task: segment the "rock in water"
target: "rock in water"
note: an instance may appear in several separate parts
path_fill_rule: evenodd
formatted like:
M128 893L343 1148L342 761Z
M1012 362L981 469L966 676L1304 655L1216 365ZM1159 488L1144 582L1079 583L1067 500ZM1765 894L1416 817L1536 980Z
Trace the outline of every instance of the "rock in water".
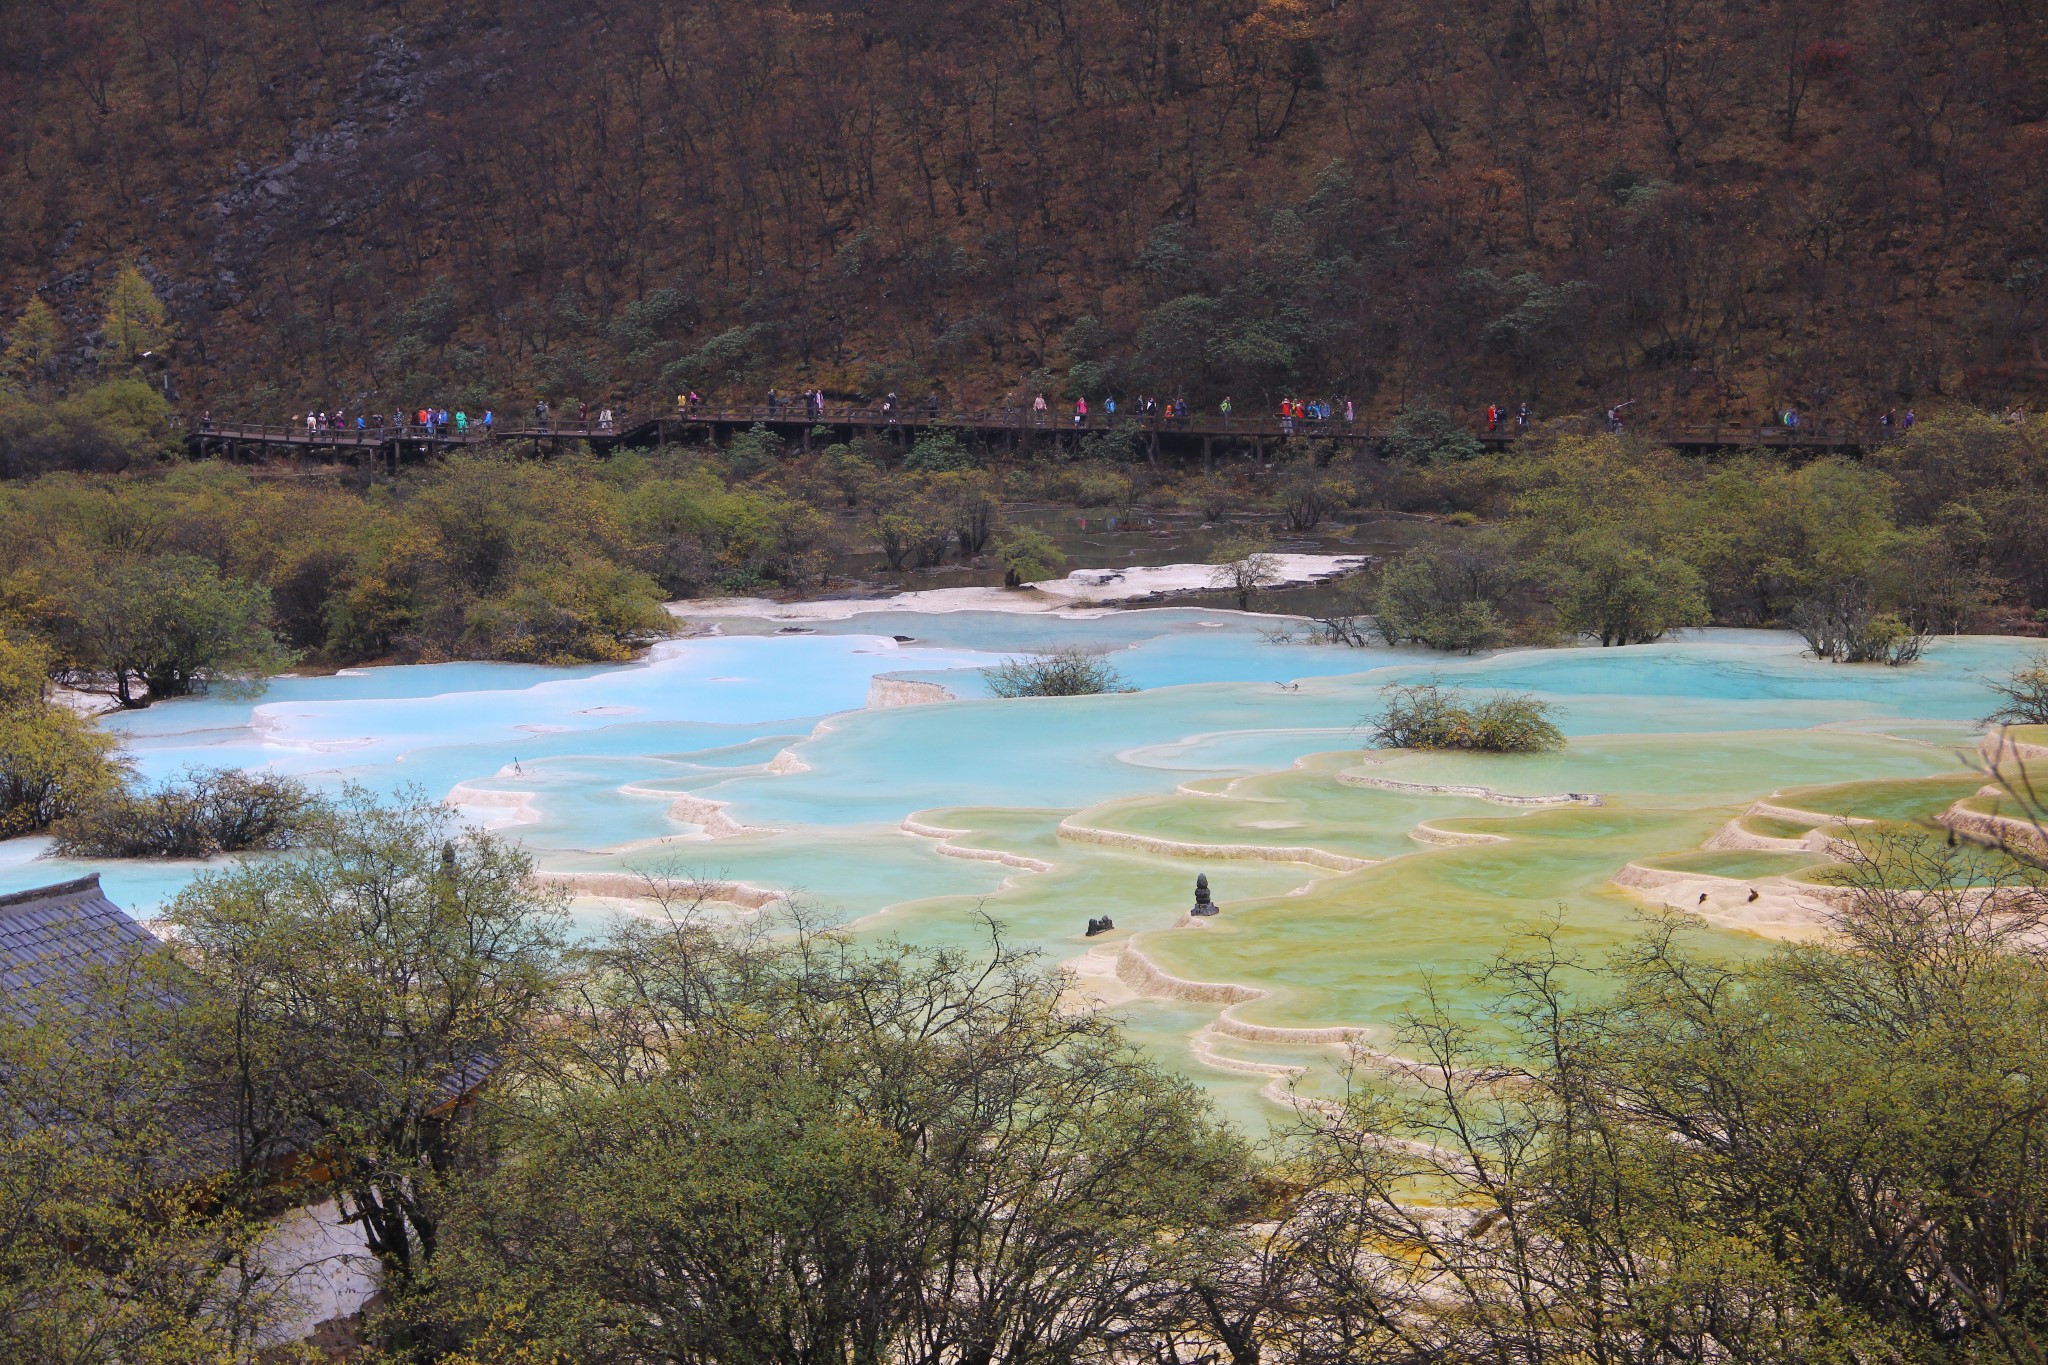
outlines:
M1195 916L1212 916L1218 913L1218 907L1213 903L1206 874L1198 874L1195 890L1195 902L1189 913Z

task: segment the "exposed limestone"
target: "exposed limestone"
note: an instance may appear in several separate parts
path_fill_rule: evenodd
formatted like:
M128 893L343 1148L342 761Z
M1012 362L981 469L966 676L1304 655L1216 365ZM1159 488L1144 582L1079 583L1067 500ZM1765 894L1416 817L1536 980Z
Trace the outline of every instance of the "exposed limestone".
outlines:
M709 618L742 616L792 622L846 620L868 612L992 611L1073 615L1078 612L1130 604L1157 604L1178 596L1213 591L1216 566L1206 563L1075 569L1064 577L1013 589L988 585L908 591L884 597L819 599L792 603L757 597L688 599L665 604L672 616ZM1280 553L1272 556L1276 587L1334 581L1356 572L1369 564L1369 557L1306 553Z
M535 805L535 793L495 790L475 787L465 783L457 783L443 799L443 804L452 807L475 807L507 810L509 822L519 824L536 823L541 817Z
M701 880L657 877L626 873L579 873L536 871L531 879L539 885L560 887L578 893L627 900L653 900L665 895L681 899L703 899L755 911L762 910L785 899L785 893L737 881L713 879Z
M1807 847L1805 837L1787 838L1758 834L1744 827L1742 821L1744 817L1739 816L1729 821L1701 845L1707 851L1766 851L1789 852L1805 851Z
M1052 863L1020 854L957 844L954 840L972 833L968 830L946 828L923 823L907 816L899 827L911 834L938 841L935 851L944 856L969 860L988 861L1031 872L1049 872L1055 870Z
M1228 1004L1242 1003L1263 998L1268 994L1262 989L1230 983L1209 983L1189 981L1164 972L1130 942L1126 942L1116 959L1116 976L1140 995L1199 1003Z
M1936 823L1944 826L1959 838L1984 846L2006 849L2015 856L2034 863L2048 862L2048 836L2040 825L2028 819L1970 810L1959 801L1936 818ZM1994 786L1985 788L1981 795L2005 795L2003 788Z
M1700 872L1654 868L1630 862L1609 879L1615 886L1646 893L1643 899L1694 915L1711 923L1768 938L1806 940L1824 935L1833 916L1848 905L1847 890L1795 882L1783 876L1741 879Z
M1191 1047L1202 1060L1231 1070L1274 1076L1274 1083L1261 1091L1266 1097L1287 1104L1307 1103L1327 1109L1328 1101L1301 1101L1283 1088L1303 1072L1291 1064L1245 1062L1220 1056L1214 1049L1214 1039L1224 1036L1261 1044L1305 1046L1345 1045L1352 1059L1407 1077L1443 1077L1441 1067L1370 1048L1364 1042L1373 1031L1357 1025L1299 1028L1248 1023L1234 1017L1232 1007L1267 997L1268 990L1231 983L1194 982L1165 973L1129 940L1115 957L1115 975L1133 995L1226 1006L1213 1021L1190 1038ZM1485 1083L1505 1079L1504 1072L1456 1070L1451 1076ZM1078 962L1070 965L1082 976L1095 975ZM1089 967L1100 961L1096 954L1090 954Z
M1978 747L1980 756L1993 776L2019 766L2048 763L2048 746L2019 739L2011 732L2020 727L2000 727L1983 736Z
M1340 872L1357 871L1374 865L1375 860L1356 858L1306 846L1272 846L1248 844L1213 844L1184 841L1075 824L1070 818L1058 826L1057 832L1060 838L1169 856L1211 859L1245 859L1285 863L1300 863Z
M1775 804L1765 801L1759 801L1752 804L1744 814L1818 826L1833 824L1852 826L1874 824L1872 820L1861 817L1845 816L1814 812Z
M1505 806L1536 807L1567 805L1600 806L1604 803L1599 795L1588 793L1564 793L1528 796L1503 793L1493 788L1475 785L1414 783L1347 771L1336 774L1336 782L1346 786L1381 789L1409 794L1433 794L1469 797Z
M877 675L871 679L866 705L867 709L887 709L905 706L929 704L956 700L954 694L944 686L930 682Z
M1409 837L1419 843L1443 846L1463 846L1510 842L1507 836L1489 833L1454 831L1442 829L1422 821L1409 830Z
M1225 1012L1208 1027L1215 1032L1251 1042L1284 1045L1317 1045L1351 1043L1370 1036L1370 1030L1361 1026L1342 1026L1299 1028L1254 1024L1237 1019Z
M705 837L712 839L727 838L745 834L778 832L771 828L745 826L724 813L730 803L707 798L627 784L618 789L625 795L665 798L671 801L666 813L673 820L698 826Z
M1874 823L1864 818L1822 814L1759 801L1753 803L1739 816L1727 823L1701 846L1708 851L1749 851L1813 852L1841 860L1853 853L1853 844L1828 831L1829 826L1843 828ZM1815 826L1797 838L1763 835L1746 828L1743 822L1751 816L1776 819Z

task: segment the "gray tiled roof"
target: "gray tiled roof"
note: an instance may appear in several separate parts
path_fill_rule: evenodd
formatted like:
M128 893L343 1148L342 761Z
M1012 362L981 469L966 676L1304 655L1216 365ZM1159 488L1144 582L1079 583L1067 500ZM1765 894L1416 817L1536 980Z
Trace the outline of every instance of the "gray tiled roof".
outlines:
M139 951L151 951L161 946L157 939L107 898L96 875L0 897L0 1009L23 1021L38 1001L48 1001L52 991L68 1008L88 1005L87 977L98 967L119 965Z
M164 950L165 944L108 899L95 876L0 897L0 1017L32 1025L41 1009L53 1007L81 1019L102 1013L107 969L135 963L137 954ZM193 1169L230 1162L228 1138L232 1128L219 1104L194 1094L184 1101L171 1125L192 1148L181 1160ZM445 1101L458 1101L485 1081L496 1063L481 1053L456 1065L438 1084L439 1097ZM186 1001L175 974L150 977L146 989L159 1005L175 1009Z
M124 1006L117 993L110 1006L108 982L125 979L138 983L159 1005L175 1008L183 999L168 978L154 973L137 979L126 970L165 945L110 901L96 875L0 897L0 1020L33 1025L53 1011L89 1046L128 1046L122 1042L92 1039L82 1023ZM229 1160L228 1127L207 1117L203 1109L174 1099L165 1110L169 1131L180 1139L180 1149L163 1153L163 1167L150 1178L180 1180L220 1167ZM67 1101L53 1101L47 1095L24 1101L13 1113L12 1121L73 1132L79 1142L91 1144L103 1139L94 1106L109 1096L87 1087L85 1111L74 1112Z

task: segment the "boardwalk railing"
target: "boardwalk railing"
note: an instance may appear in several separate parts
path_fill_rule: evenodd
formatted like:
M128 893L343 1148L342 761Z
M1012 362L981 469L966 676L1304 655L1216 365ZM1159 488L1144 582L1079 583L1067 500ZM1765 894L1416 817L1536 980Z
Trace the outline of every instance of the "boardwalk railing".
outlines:
M353 427L308 427L300 423L266 424L202 420L192 428L192 437L213 441L239 441L262 444L290 444L316 446L380 446L393 441L431 441L471 445L491 438L491 432L477 424L462 432L451 427L445 431L417 424Z
M336 427L201 420L191 428L189 439L204 445L242 444L328 448L376 448L396 443L462 447L492 440L586 440L604 447L622 441L638 444L678 437L691 427L728 431L756 426L805 432L814 427L883 431L896 429L1038 434L1125 432L1144 439L1167 436L1261 443L1294 437L1352 442L1378 439L1385 434L1368 421L1193 413L1184 417L1158 413L1092 411L1078 420L1073 413L1018 407L963 409L828 405L820 412L798 401L772 405L702 405L604 422L597 419L538 417L444 425L353 423ZM1886 426L1821 422L1795 427L1772 425L1706 425L1640 429L1650 440L1683 449L1737 447L1858 451L1884 442L1896 433ZM1504 422L1498 429L1473 429L1470 433L1486 445L1508 446L1524 433Z

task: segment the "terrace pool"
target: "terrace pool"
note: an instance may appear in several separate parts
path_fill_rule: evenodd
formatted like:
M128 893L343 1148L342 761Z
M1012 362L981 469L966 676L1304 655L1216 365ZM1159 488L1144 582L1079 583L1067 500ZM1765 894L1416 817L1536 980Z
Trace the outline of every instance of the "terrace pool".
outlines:
M1791 873L1813 861L1766 845L1704 850L1755 802L1855 816L1863 783L1877 819L1938 808L1970 790L1967 761L1990 696L1982 681L2016 665L2035 642L1986 638L1941 641L1908 669L1815 664L1781 633L1710 631L1655 646L1506 652L1475 659L1273 642L1273 619L1196 608L1053 615L873 613L784 635L771 622L726 621L721 635L668 642L634 665L566 670L484 663L397 667L275 682L256 699L193 698L110 718L144 776L157 780L197 764L272 768L324 787L418 788L524 840L543 871L581 878L679 867L800 896L853 930L931 944L977 942L992 914L1011 936L1079 969L1076 990L1124 1013L1146 1047L1209 1086L1227 1112L1255 1122L1281 1112L1259 1090L1303 1067L1305 1090L1329 1087L1345 1037L1388 1049L1426 982L1483 1026L1483 994L1467 984L1530 922L1559 915L1566 940L1595 952L1630 935L1641 908L1665 899L1701 914L1711 938L1733 954L1813 928L1785 909ZM1569 747L1541 757L1369 753L1358 727L1383 684L1437 675L1447 682L1534 691L1556 704ZM987 700L974 670L1012 651L1069 643L1107 649L1137 692L1058 700ZM115 898L145 916L194 874L192 864L68 864L30 838L0 844L0 891L98 870ZM962 700L867 710L877 676L939 682ZM1196 873L1207 872L1222 914L1185 922ZM591 923L623 905L584 894L576 911ZM1796 836L1798 825L1752 815L1747 828ZM1105 913L1117 929L1088 940L1085 922Z

